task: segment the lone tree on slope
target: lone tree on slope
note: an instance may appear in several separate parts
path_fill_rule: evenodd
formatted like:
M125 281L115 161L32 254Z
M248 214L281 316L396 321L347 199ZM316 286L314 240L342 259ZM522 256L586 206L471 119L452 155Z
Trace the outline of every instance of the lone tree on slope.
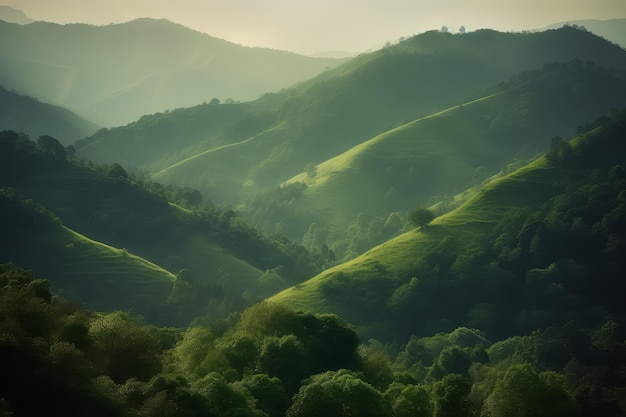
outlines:
M417 207L408 213L408 219L414 224L419 227L424 227L430 223L436 216L429 210L425 208L421 207Z

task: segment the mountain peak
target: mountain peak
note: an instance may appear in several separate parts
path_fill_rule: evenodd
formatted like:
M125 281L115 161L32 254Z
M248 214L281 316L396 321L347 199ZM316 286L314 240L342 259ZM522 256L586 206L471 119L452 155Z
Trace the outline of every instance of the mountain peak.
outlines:
M12 8L8 6L0 5L0 20L2 20L10 23L25 24L29 24L35 21L27 17L23 11Z

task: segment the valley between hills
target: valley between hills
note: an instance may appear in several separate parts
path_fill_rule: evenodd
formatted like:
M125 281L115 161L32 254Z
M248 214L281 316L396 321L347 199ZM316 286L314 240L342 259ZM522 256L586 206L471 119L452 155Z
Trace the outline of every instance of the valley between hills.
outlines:
M486 29L461 34L430 30L351 58L312 58L281 51L242 47L165 20L140 19L106 26L0 22L0 305L0 415L30 416L52 409L66 415L163 416L237 415L264 416L620 416L626 414L626 263L626 49L580 25L565 25L540 31L502 32ZM45 401L33 402L28 393L35 388Z

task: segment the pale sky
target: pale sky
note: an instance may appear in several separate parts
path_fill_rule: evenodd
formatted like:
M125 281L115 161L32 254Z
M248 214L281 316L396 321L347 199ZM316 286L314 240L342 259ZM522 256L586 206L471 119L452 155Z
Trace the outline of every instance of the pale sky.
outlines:
M626 0L363 0L86 0L0 0L0 5L6 5L23 11L32 19L63 23L85 23L99 25L125 22L141 17L164 18L210 35L243 45L267 47L307 54L339 50L357 53L377 49L387 42L445 26L456 32L462 24L469 31L482 28L488 28L505 31L541 28L553 23L573 20L626 18Z

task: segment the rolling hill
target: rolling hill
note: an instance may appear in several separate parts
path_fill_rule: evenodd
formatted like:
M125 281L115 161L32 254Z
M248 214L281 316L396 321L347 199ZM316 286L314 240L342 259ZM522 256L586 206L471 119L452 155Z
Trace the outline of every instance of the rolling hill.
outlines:
M48 136L34 142L11 131L4 131L0 136L0 187L15 190L22 200L32 200L54 215L68 229L52 230L47 236L37 229L32 240L26 230L20 244L2 254L2 262L12 261L11 257L18 257L23 267L37 266L49 276L80 276L90 268L97 270L101 261L97 257L92 259L85 254L106 251L111 262L105 269L112 269L116 258L120 263L117 289L135 294L134 281L124 282L124 262L152 264L166 275L177 274L206 297L197 306L200 310L212 302L211 298L234 303L218 313L225 314L247 303L254 302L313 275L320 270L322 261L302 247L286 239L265 236L249 226L234 211L196 206L202 197L196 190L168 187L130 177L120 165L96 166L78 163L55 139ZM85 247L82 243L86 238L102 243L96 251L93 244L85 251L68 251L65 246ZM85 237L68 236L75 232ZM66 258L78 252L78 258ZM85 274L82 279L89 281L89 276ZM200 314L197 309L190 313Z
M43 103L32 97L24 96L17 93L8 91L0 87L0 130L11 130L24 133L34 138L45 135L51 135L62 140L64 145L70 145L82 138L93 135L100 127L64 108Z
M92 240L66 227L51 213L31 200L20 199L13 191L2 189L0 195L1 229L0 256L3 262L12 262L36 271L51 282L53 292L69 300L96 311L129 310L151 317L164 305L173 287L176 278L173 274L143 259L129 253L124 249L112 247Z
M565 25L576 25L592 32L612 42L615 42L623 48L626 48L626 19L593 20L588 19L586 20L581 20L565 21L553 24L547 27L542 29L543 30L553 29L561 27Z
M475 327L497 337L528 331L577 317L592 316L594 309L623 314L623 306L619 299L624 289L622 280L624 244L624 176L626 119L624 112L616 112L612 118L603 117L570 143L556 140L548 154L519 169L487 183L460 207L435 219L430 225L413 230L374 248L356 259L327 270L311 279L271 297L270 301L281 302L305 311L336 313L355 324L364 337L375 335L387 340L451 330L458 326Z
M307 57L276 50L244 47L194 31L166 20L140 19L126 23L103 26L76 24L61 25L45 22L37 22L25 25L0 22L0 54L3 64L0 70L0 84L47 102L63 106L103 126L113 126L125 124L145 114L208 102L214 98L245 101L307 79L345 60Z
M526 159L546 150L551 137L575 133L573 128L582 120L592 120L614 108L626 107L626 80L621 75L577 61L564 64L554 64L541 69L520 74L484 97L411 122L377 136L290 179L282 187L299 187L303 190L296 198L292 195L282 199L275 195L275 199L264 202L259 197L253 219L266 220L274 212L271 220L293 235L303 236L313 223L317 225L315 233L321 240L312 242L314 247L325 243L338 254L345 251L339 242L347 239L345 225L353 223L359 216L368 223L379 217L379 224L385 223L392 212L403 213L418 205L424 205L434 196L447 196L450 201L454 194L495 174L511 161ZM291 212L270 209L284 203L287 198L290 202Z
M214 201L236 206L259 192L274 188L311 166L318 164L392 128L463 102L522 71L540 68L547 63L575 60L590 61L607 68L626 68L626 53L620 48L590 33L570 28L538 33L501 33L485 30L459 35L436 32L428 32L379 51L358 57L336 68L282 92L259 99L257 105L266 111L266 119L257 128L233 135L226 134L224 129L214 135L209 131L201 144L195 146L181 138L184 149L178 152L179 160L153 174L158 182L189 185L211 195ZM148 119L143 123L128 126L124 136L145 138L145 125L150 121L170 132L184 131L183 122L186 112L200 114L203 110L197 108ZM83 150L78 149L79 154L88 157L120 155L128 145L119 140L120 131L107 135L104 131ZM157 159L162 160L173 155L169 144ZM241 125L236 121L230 125L234 128Z

